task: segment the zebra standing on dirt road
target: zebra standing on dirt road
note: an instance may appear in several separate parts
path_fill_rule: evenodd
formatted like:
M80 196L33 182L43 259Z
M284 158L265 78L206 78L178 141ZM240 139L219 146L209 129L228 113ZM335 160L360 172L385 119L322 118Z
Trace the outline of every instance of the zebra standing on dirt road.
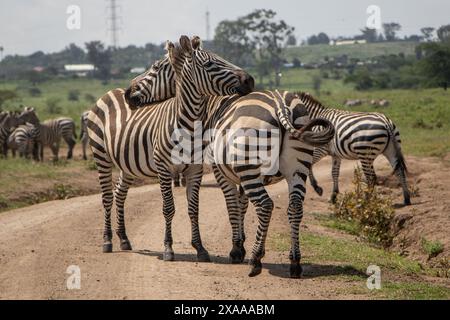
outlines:
M173 170L183 166L187 184L188 212L191 219L192 233L192 244L200 261L209 261L209 255L202 244L198 224L198 212L199 190L203 171L202 164L173 164L172 151L178 143L171 137L177 128L193 135L195 121L203 120L206 111L203 104L206 95L228 95L236 93L245 94L251 91L253 81L247 73L216 55L199 49L200 41L197 37L193 43L185 36L181 36L179 46L175 46L171 43L167 43L168 57L155 64L147 77L156 78L167 71L159 66L176 60L184 62L176 76L176 97L163 102L153 104L147 108L131 110L126 101L136 101L135 97L120 89L112 90L98 100L96 105L90 112L88 118L88 131L90 144L98 170L105 215L105 223L103 252L112 252L111 207L115 196L117 209L117 230L122 250L131 250L131 245L125 232L124 215L124 204L128 189L134 177L158 177L163 200L163 212L166 223L164 260L174 260L172 245L171 225L175 210L171 184ZM120 177L113 194L112 183L112 167L120 168Z
M411 205L410 194L406 177L407 169L404 157L401 150L401 143L399 131L391 119L380 113L368 112L353 112L336 109L328 108L323 105L307 93L299 92L297 95L307 109L312 119L319 118L327 119L332 122L336 129L336 133L334 139L326 146L320 147L315 149L313 159L313 165L329 154L332 158L332 168L333 188L331 200L334 203L339 192L339 185L338 185L340 165L342 159L359 160L369 186L374 186L376 182L376 176L373 165L374 161L381 153L387 158L399 179L402 186L405 205ZM324 190L318 185L311 168L309 175L311 184L317 193L321 196Z
M243 262L245 254L243 243L245 239L243 222L249 198L255 206L259 221L256 241L252 252L250 277L261 273L261 260L264 255L266 235L273 207L273 203L263 186L287 178L290 195L288 214L291 227L292 243L290 255L292 277L299 277L301 273L299 241L299 226L302 216L302 204L304 199L306 178L312 161L313 145L325 145L332 139L334 130L330 122L320 120L310 121L306 110L297 97L293 93L264 91L251 93L244 97L233 96L225 97L209 97L206 102L208 111L205 130L212 129L216 130L209 138L207 150L212 153L214 174L224 193L233 231L233 250L229 253L233 263ZM261 163L243 164L224 161L231 154L216 152L218 150L227 150L226 131L240 129L256 130L256 135L269 132L271 130L285 130L289 133L282 136L282 150L271 149L272 144L265 144L267 153L276 152L280 160L279 170L265 176ZM245 133L227 145L237 143L243 153L244 158L248 159L252 147L246 139L248 135ZM143 76L139 82L131 87L146 87L140 92L151 92L158 80L147 81ZM147 103L148 96L132 92L138 102ZM308 132L314 125L324 125L326 129L319 133ZM139 103L132 107L143 107ZM274 141L279 145L281 141ZM240 187L240 193L236 185Z
M27 130L32 130L38 134L37 139L39 147L39 157L42 162L44 159L44 147L49 147L52 151L54 157L53 160L57 162L59 154L59 150L61 138L63 138L67 144L69 149L67 155L67 159L71 159L73 155L73 149L76 143L76 138L77 138L74 121L69 118L63 117L47 120L41 123L34 110L35 109L27 109L27 107L22 116L33 117L26 121L27 122L32 124L37 128L27 127Z

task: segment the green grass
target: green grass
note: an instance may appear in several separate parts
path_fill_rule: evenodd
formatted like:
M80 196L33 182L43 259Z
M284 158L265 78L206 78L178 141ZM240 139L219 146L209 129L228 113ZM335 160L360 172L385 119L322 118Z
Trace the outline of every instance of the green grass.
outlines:
M414 42L400 42L355 44L338 46L322 45L300 46L302 47L287 48L285 56L289 62L295 57L299 58L302 63L316 63L322 61L326 57L337 57L345 54L350 58L357 58L363 60L377 56L384 55L404 53L406 55L411 55L415 54L415 48L418 44Z
M422 238L422 242L421 243L422 249L429 257L430 258L434 257L443 252L444 248L442 243L438 241L430 241L424 238Z
M35 86L41 90L41 96L34 97L29 93L29 89L33 87L28 81L0 82L0 90L16 90L19 98L14 100L6 101L2 107L4 110L11 110L20 109L20 105L35 107L41 120L44 120L61 116L71 117L75 122L79 130L79 120L82 112L91 108L94 103L86 100L85 95L89 94L97 99L104 95L109 90L120 87L125 87L129 84L129 80L114 80L105 85L100 80L82 78L76 79L54 79ZM48 100L58 100L56 111L58 112L53 113L49 113ZM69 100L69 92L73 90L79 90L79 101L73 101Z
M335 275L326 277L338 279L352 283L351 288L342 289L343 293L366 294L375 299L450 299L450 289L443 286L427 283L418 276L428 273L418 263L382 249L373 247L366 243L328 237L304 231L301 235L300 243L303 257L302 264L319 264L324 265L329 264L334 265ZM290 250L290 235L286 233L269 234L268 245L270 249L284 252ZM369 265L378 265L381 269L381 289L369 291L366 286L366 270ZM411 277L411 281L402 280L407 276ZM391 280L396 276L400 276L400 280Z

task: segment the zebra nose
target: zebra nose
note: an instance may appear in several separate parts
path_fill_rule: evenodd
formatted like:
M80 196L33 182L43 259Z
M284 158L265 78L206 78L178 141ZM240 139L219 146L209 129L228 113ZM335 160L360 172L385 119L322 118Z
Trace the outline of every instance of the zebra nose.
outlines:
M255 83L254 79L251 75L246 72L240 69L237 73L240 82L240 86L237 90L241 95L245 95L253 91Z

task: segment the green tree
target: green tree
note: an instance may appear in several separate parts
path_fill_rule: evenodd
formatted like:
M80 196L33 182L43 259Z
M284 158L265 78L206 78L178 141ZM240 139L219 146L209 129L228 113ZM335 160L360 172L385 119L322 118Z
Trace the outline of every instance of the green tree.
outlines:
M401 25L397 23L393 22L389 23L385 23L382 25L383 27L385 37L386 41L395 41L397 38L397 32L401 30Z
M362 34L362 38L366 40L369 43L376 42L378 39L377 33L376 29L367 28L367 27L363 29L361 29Z
M94 65L96 69L94 73L95 76L100 79L106 81L110 78L112 62L111 58L112 54L110 49L105 49L104 45L99 41L92 41L85 44L87 51L87 56L89 61Z
M450 43L426 43L422 44L423 56L419 63L420 68L427 80L426 80L428 85L436 85L441 87L446 91L450 82Z
M437 33L438 39L442 42L450 42L450 25L443 25L445 26L441 26L437 31Z
M425 28L421 28L420 30L423 35L423 38L427 41L429 42L430 41L433 39L433 34L435 30L435 28L431 27L423 27Z

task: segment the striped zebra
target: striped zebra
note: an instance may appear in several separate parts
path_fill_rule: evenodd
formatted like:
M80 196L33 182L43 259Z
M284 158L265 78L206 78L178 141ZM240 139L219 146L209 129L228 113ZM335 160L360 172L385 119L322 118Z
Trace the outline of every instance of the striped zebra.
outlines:
M197 251L197 256L200 261L209 261L209 255L202 244L198 224L198 211L199 191L202 174L202 164L177 164L172 161L172 152L179 143L172 138L173 133L180 128L192 136L195 121L204 119L205 113L204 100L206 95L228 95L236 93L245 94L251 91L253 81L247 73L216 55L199 48L200 39L196 37L192 43L186 36L181 36L179 46L167 43L168 57L155 63L145 77L157 79L160 74L165 74L167 64L171 64L175 61L184 61L176 74L176 96L161 103L155 103L147 108L132 110L128 103L139 102L139 98L130 94L131 88L126 91L120 89L112 90L98 100L88 117L88 132L90 144L98 170L105 216L103 252L112 252L111 208L115 197L117 210L117 234L120 239L121 250L130 250L131 246L125 231L124 204L129 186L135 177L158 177L163 200L163 212L165 220L164 260L174 260L171 226L175 210L172 191L172 173L181 167L183 174L186 178L188 205L188 213L191 220L192 234L192 245ZM112 170L114 166L120 170L120 176L114 191L112 185ZM139 86L133 86L134 90L140 90Z
M250 261L251 269L249 276L254 276L260 273L262 268L261 260L265 251L265 241L273 207L273 203L265 189L265 185L277 182L285 177L289 186L289 203L288 216L291 227L292 245L290 254L291 264L291 277L299 277L302 271L300 264L299 225L302 218L302 204L304 199L306 179L312 162L313 147L327 144L334 135L334 129L330 122L325 120L309 121L309 115L299 99L293 93L264 91L251 93L246 96L208 97L207 104L206 130L213 129L214 133L208 136L206 158L213 159L212 163L215 176L224 193L233 233L233 248L229 255L233 263L243 262L245 254L244 244L245 236L243 222L249 199L255 206L259 222L256 239ZM271 130L278 132L285 131L289 134L280 135L282 142L275 140L274 146L282 146L280 150L272 149L272 145L266 145L269 153L273 150L279 160L279 170L266 174L262 169L263 164L260 160L255 163L241 163L224 161L231 155L227 151L237 144L244 155L244 159L249 159L251 146L247 140L250 135L269 132ZM146 81L143 76L138 84L142 92L152 92L152 86L157 86L158 80ZM249 130L229 141L226 133L230 130L243 130ZM136 100L144 104L150 102L146 100L151 96L140 94ZM309 131L316 125L323 125L327 129L316 133ZM142 107L138 103L132 107Z
M342 159L359 160L362 166L363 171L369 186L374 186L376 182L376 176L373 165L374 160L382 153L389 161L402 186L405 205L411 205L410 194L406 177L407 169L404 157L401 150L401 143L399 131L391 119L380 113L368 112L353 112L336 109L328 108L323 105L307 93L299 92L297 95L307 109L312 119L317 118L321 118L326 119L332 122L336 129L336 134L333 140L326 146L315 149L313 159L313 165L329 154L332 158L332 170L333 188L331 200L334 203L339 192L339 172ZM316 181L312 169L309 174L311 184L317 193L322 196L323 191Z
M39 152L39 158L42 162L44 159L44 147L49 147L53 154L53 160L58 162L59 154L59 150L61 138L67 143L69 149L67 155L67 159L71 159L73 155L73 149L76 143L76 138L77 138L74 121L69 118L63 117L47 120L41 123L33 109L32 111L28 111L28 114L33 114L35 115L32 120L27 121L35 126L35 128L28 126L27 130L38 132L38 139L37 137Z
M39 135L38 128L32 124L28 123L18 127L12 132L8 138L7 145L12 152L13 157L17 156L16 155L16 151L18 151L20 157L30 158L29 157L31 154L35 160L38 160L37 140Z
M82 145L83 160L87 160L87 156L86 151L89 141L89 138L87 130L87 124L88 120L89 110L84 112L83 112L80 119L80 126L81 130L80 134L80 138Z
M19 125L24 123L23 121L19 119L18 115L14 112L9 111L5 111L0 113L0 143L1 153L5 158L7 155L7 143L9 135L10 135L14 128L15 128Z

